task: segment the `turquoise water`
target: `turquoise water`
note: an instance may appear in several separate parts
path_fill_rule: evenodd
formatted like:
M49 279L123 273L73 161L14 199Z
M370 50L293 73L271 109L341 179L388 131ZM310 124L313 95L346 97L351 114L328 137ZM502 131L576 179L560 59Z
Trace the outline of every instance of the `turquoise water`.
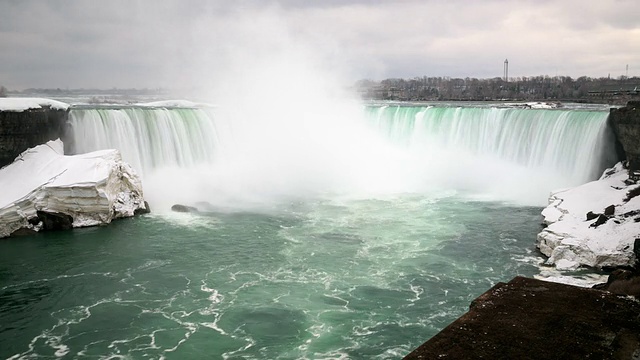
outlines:
M410 194L366 199L305 199L258 212L214 212L201 215L181 214L150 215L114 222L109 226L48 233L0 241L0 358L76 358L259 359L398 358L408 353L467 310L470 301L500 281L507 281L517 275L533 275L539 270L533 264L535 234L539 231L539 207L516 207L494 202L477 202L452 193L435 196Z

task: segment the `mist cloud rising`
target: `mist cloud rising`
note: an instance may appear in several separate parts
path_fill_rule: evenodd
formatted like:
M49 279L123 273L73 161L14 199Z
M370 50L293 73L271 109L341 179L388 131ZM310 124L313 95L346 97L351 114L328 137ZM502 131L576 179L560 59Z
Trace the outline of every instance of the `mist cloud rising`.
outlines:
M0 4L0 83L12 89L32 87L89 88L162 87L176 89L221 89L220 84L235 76L261 76L253 70L262 66L302 66L325 71L348 83L363 78L412 77L416 76L489 77L501 76L503 58L509 58L512 76L551 75L622 76L628 63L631 75L640 75L640 23L635 19L640 7L636 1L602 1L585 3L581 1L448 1L320 1L312 2L291 0L275 1L112 1L107 2L10 0Z

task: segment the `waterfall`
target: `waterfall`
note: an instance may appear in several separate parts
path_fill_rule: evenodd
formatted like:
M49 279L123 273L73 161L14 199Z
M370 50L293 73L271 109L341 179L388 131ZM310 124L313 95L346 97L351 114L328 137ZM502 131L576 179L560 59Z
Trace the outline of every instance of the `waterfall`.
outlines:
M190 193L189 199L237 202L239 198L264 199L332 193L353 194L381 194L451 190L472 194L481 194L487 198L543 206L550 190L574 186L596 179L605 167L614 164L613 136L607 125L608 113L603 111L431 106L366 106L347 111L319 108L290 110L284 103L284 110L263 116L255 110L250 114L235 108L227 113L212 108L154 108L134 107L112 108L73 108L70 115L75 154L106 148L118 148L126 160L142 173L146 188L159 193L168 188Z
M214 119L207 109L187 108L156 108L127 107L123 108L74 108L70 113L70 124L73 137L71 153L84 153L100 149L115 148L121 151L124 160L130 163L137 170L143 174L157 167L170 166L188 167L204 163L212 163L218 147Z
M427 148L432 151L461 150L478 160L492 158L509 162L515 165L563 176L568 180L568 185L576 185L598 178L605 166L611 166L615 158L612 133L607 125L608 112L603 111L465 107L422 107L382 106L367 108L372 124L390 139L409 148Z

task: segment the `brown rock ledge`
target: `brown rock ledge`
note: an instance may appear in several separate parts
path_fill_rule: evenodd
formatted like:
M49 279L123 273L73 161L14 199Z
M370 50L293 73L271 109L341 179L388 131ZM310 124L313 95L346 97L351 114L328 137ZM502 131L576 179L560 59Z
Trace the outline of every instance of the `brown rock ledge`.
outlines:
M507 283L499 283L473 301L470 306L470 310L425 343L406 356L407 360L424 359L640 359L640 302L633 297L623 296L600 290L584 288L521 277L517 277Z

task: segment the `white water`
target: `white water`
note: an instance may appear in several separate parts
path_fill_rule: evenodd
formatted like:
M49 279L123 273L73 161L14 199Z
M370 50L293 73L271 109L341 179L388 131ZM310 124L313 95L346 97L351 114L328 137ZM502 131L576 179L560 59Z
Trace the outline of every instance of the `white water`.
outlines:
M119 148L125 158L143 173L146 195L154 205L164 208L174 203L191 203L206 201L217 207L260 206L312 196L345 195L352 197L373 197L407 193L461 192L464 196L525 204L544 205L549 192L557 188L573 186L595 179L611 156L610 135L606 129L606 112L446 107L362 107L345 104L340 110L284 103L276 112L273 107L243 112L206 109L73 109L71 115L77 153L111 147Z
M475 194L494 199L506 200L529 204L543 204L550 190L578 185L596 179L607 165L612 165L615 160L613 145L613 136L606 124L607 112L564 110L538 110L502 108L456 107L394 107L373 108L368 111L375 126L396 144L400 144L416 157L416 163L427 161L426 171L436 170L439 174L429 174L441 183L459 190L468 190Z
M135 169L143 174L165 166L176 166L188 168L201 163L212 163L216 150L216 126L212 117L205 110L195 109L146 109L141 107L116 109L103 108L93 109L74 109L71 113L71 124L74 135L74 146L73 153L84 153L100 149L115 148L121 151L124 157Z

